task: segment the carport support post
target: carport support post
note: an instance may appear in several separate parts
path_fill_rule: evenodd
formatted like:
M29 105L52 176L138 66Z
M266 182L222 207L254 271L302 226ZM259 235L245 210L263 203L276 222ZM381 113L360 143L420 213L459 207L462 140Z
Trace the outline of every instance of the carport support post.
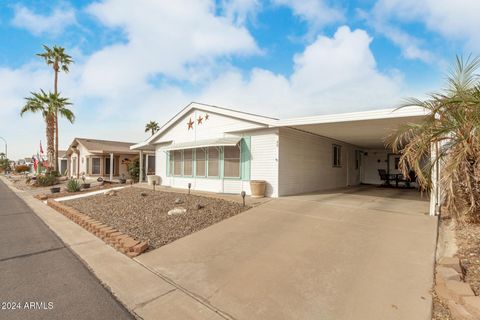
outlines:
M109 171L110 176L108 177L110 177L110 181L114 180L113 179L113 153L110 153L110 173Z
M139 163L139 182L143 182L143 152L144 151L140 150L139 155L140 158Z
M436 161L438 153L438 143L432 143L431 148L431 161L436 163L433 163L431 176L432 182L432 188L430 194L430 215L433 216L438 215L440 210L439 197L439 163L440 162Z

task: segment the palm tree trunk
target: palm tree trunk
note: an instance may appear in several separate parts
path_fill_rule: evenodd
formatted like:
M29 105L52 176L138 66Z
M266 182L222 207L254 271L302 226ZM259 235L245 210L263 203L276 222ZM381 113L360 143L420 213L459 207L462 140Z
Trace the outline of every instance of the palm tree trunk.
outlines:
M47 154L48 166L50 169L54 168L53 163L55 157L54 156L55 151L54 147L54 143L55 121L55 115L53 114L48 114L46 117L46 121L47 127L46 125L47 146Z
M58 171L58 157L59 137L59 130L58 115L58 111L56 111L55 114L55 148L54 167L53 165L54 170ZM54 93L57 94L58 90L58 63L54 68Z

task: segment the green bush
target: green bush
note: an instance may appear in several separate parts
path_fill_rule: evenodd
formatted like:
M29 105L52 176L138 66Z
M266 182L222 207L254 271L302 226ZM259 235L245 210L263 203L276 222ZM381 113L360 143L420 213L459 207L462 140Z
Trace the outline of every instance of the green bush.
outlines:
M37 175L36 180L36 185L44 187L47 186L51 186L55 184L56 182L56 177L53 175Z
M128 172L131 178L132 179L136 182L140 181L139 180L140 170L139 159L137 159L132 162L128 164Z
M77 192L81 190L81 185L78 180L74 179L70 179L67 183L67 190L70 192Z
M19 165L15 167L15 171L18 173L21 173L30 171L30 167L26 165Z

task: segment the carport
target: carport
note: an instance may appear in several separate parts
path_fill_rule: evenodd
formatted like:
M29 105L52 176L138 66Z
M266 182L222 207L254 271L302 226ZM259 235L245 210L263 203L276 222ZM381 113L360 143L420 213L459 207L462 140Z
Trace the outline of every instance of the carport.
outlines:
M279 192L281 196L347 187L363 184L380 185L382 181L379 174L379 170L383 170L390 175L399 175L398 162L400 155L394 154L384 146L386 138L394 130L403 124L419 122L425 115L425 110L418 108L411 107L399 109L388 109L331 115L326 115L282 120L278 121L279 133ZM432 197L430 213L434 215L436 206L436 197Z

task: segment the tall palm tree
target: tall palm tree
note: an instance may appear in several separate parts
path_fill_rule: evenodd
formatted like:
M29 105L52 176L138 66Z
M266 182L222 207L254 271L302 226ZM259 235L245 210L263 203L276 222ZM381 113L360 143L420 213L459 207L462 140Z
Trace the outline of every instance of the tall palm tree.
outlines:
M438 164L442 168L439 183L440 189L445 198L445 205L461 221L480 221L480 77L476 72L480 67L480 57L463 59L457 56L455 67L447 78L449 84L443 91L430 94L428 99L422 100L410 98L400 107L413 106L420 106L429 114L418 124L408 124L398 129L388 140L394 152L401 152L399 166L405 176L411 168L416 172L420 187L425 190L430 190L432 183L432 174L434 166Z
M72 57L65 53L65 49L63 47L55 46L54 45L52 49L45 45L43 45L45 51L42 53L36 54L44 59L47 65L52 66L54 73L54 94L58 94L58 75L60 71L67 73L69 72L69 65L73 62ZM58 115L56 112L55 117L55 153L54 170L57 170L58 161L59 139L59 132Z
M70 123L74 123L75 117L73 113L67 106L72 104L68 100L68 98L61 97L59 93L55 94L50 92L47 94L42 90L38 93L31 92L32 96L26 98L26 103L21 110L20 115L23 116L26 112L37 113L41 113L46 123L47 151L48 164L50 169L57 168L54 166L55 156L54 140L55 130L55 116L59 115L67 119Z
M153 136L160 128L157 122L153 121L148 122L145 127L145 132L151 131L151 135Z

